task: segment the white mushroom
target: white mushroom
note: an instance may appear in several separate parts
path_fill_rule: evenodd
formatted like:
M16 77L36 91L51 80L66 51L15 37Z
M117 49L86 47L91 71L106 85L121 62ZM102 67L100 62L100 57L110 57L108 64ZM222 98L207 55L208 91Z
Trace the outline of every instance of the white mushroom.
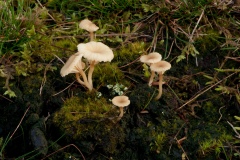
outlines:
M82 43L77 46L78 47L78 51L83 54L83 57L87 59L90 63L90 67L88 73L88 81L92 90L93 87L92 80L92 75L94 70L94 66L99 62L105 62L109 61L109 62L113 59L114 55L112 50L106 45L100 42L96 42L92 41L87 43Z
M94 36L93 32L98 30L100 28L94 24L94 23L87 19L85 19L81 21L79 25L80 28L83 29L87 30L90 34L90 41L93 41L94 40Z
M120 113L117 120L120 120L123 116L123 107L125 107L129 105L130 103L130 101L128 97L126 96L117 96L112 99L112 103L116 106L118 106L120 110Z
M161 54L160 54L157 52L153 52L151 53L147 54L149 55L144 55L140 57L140 61L149 65L154 64L152 63L156 63L162 60L162 58ZM151 74L148 85L151 86L155 75L155 72L153 71L151 71Z
M169 62L165 61L159 61L161 62L153 63L150 67L150 69L153 71L158 73L159 75L159 92L156 98L155 99L157 100L161 97L162 93L162 83L163 75L165 71L170 69L171 68L171 64Z
M76 53L71 56L70 57L61 69L60 72L61 76L63 77L71 73L75 73L76 75L77 81L81 84L85 86L89 89L91 88L89 83L88 83L86 75L83 71L83 70L85 67L85 63L81 61L83 55L78 52ZM80 78L79 74L81 74L83 78L83 82Z

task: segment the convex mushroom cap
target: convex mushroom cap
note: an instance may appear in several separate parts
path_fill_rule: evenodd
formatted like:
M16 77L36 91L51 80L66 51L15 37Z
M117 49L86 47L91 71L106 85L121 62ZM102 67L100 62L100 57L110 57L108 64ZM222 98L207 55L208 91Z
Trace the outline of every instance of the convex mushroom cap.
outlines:
M106 45L100 42L96 42L92 41L91 42L85 43L81 43L77 46L78 50L83 56L84 57L90 61L104 62L111 61L114 57L113 51Z
M85 63L81 61L83 55L79 53L76 53L71 56L70 57L61 69L60 73L62 77L63 77L71 73L77 73L80 71L76 68L83 69L85 68Z
M148 55L144 55L140 57L140 60L141 62L149 64L156 63L162 60L162 58L161 54L160 54L157 52L154 52L150 53Z
M113 98L112 101L113 104L119 107L125 107L129 105L130 103L130 101L128 97L126 96L117 96Z
M156 73L162 72L162 75L167 69L168 71L171 67L171 64L169 62L165 61L159 61L159 62L151 64L150 69L153 71L158 72Z
M89 32L93 32L98 30L100 28L94 24L94 23L87 19L85 19L81 21L79 25L79 27L88 31Z

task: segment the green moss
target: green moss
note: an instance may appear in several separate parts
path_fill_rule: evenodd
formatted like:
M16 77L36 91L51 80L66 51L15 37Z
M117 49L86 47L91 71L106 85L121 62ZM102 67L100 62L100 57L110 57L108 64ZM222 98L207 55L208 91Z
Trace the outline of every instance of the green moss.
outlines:
M202 32L204 32L204 36L200 36L195 40L196 46L198 50L201 54L204 53L205 53L212 50L217 46L219 45L221 41L221 37L220 36L219 31L211 29L205 29L207 30Z
M122 47L121 48L120 50L116 50L116 52L114 52L115 56L114 61L116 61L121 65L126 64L133 61L139 57L143 54L145 53L146 49L146 43L142 42L133 42L135 43L130 43L126 46Z
M87 138L88 140L88 143L92 143L92 145L97 146L107 153L111 153L116 152L116 148L120 142L123 142L125 135L122 128L117 124L113 123L115 122L110 119L114 119L118 114L118 108L112 108L112 104L108 102L103 98L97 99L93 99L90 97L86 97L82 98L78 97L71 97L65 101L64 105L59 111L54 114L53 122L58 126L59 126L61 130L67 134L70 139L79 140L80 142L86 140ZM85 145L83 142L81 145ZM87 152L92 152L91 150Z
M125 77L123 73L118 67L116 63L101 63L96 65L93 75L93 83L97 83L93 86L97 86L94 88L98 88L98 86L105 86L110 84L114 85L112 84L120 83L124 85L124 86L128 86L129 82L125 79Z
M150 149L151 151L155 151L156 153L160 153L163 148L164 145L167 140L166 134L164 133L158 133L154 132L153 135L154 135L154 139L152 143L150 143Z
M70 56L75 53L73 52L76 51L77 53L77 45L78 43L76 39L74 38L70 38L72 39L62 39L57 41L53 41L54 47L54 48L56 55L60 57L60 58L66 56L64 57L68 57Z

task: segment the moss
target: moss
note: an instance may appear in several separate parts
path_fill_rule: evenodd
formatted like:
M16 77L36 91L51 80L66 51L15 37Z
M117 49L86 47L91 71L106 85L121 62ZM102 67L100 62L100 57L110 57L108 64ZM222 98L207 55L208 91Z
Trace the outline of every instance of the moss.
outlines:
M206 28L208 29L204 29L206 30L202 32L204 32L204 36L198 36L200 37L196 38L195 43L198 50L201 54L204 53L209 53L207 52L211 51L219 45L221 40L220 37L221 36L217 30L210 29Z
M128 86L129 84L129 83L126 79L123 73L118 67L116 63L101 63L96 65L93 75L93 83L95 83L94 87L95 85L97 89L100 86L105 86L110 84L114 85L112 84L120 83L124 85L124 86Z
M77 45L78 43L76 39L72 38L70 39L66 39L55 41L53 41L54 47L54 48L56 55L60 57L60 58L66 56L64 57L68 57L71 56L74 52L75 50L77 53Z
M102 150L107 153L113 153L118 151L116 149L120 142L123 142L125 133L124 135L123 129L119 125L114 123L115 122L110 119L114 119L118 115L117 108L112 108L112 104L108 102L104 98L96 99L92 99L89 95L88 99L87 97L82 98L78 97L72 97L66 100L63 106L59 111L54 114L53 122L64 132L67 134L70 139L79 140L80 142L85 140L91 137L91 140L87 141L97 148ZM89 153L95 150L91 148L92 151L88 151ZM80 144L84 146L84 143Z
M126 46L122 47L121 48L120 50L116 50L116 52L114 52L115 56L114 61L117 61L119 64L120 65L126 64L133 61L139 57L143 54L145 54L146 48L146 44L143 42L133 42L135 43L130 43Z
M154 97L156 96L157 92L153 87L150 87L146 84L139 84L141 85L137 85L134 90L133 89L130 95L131 103L134 107L135 106L132 113L139 112L145 109L149 109L149 107L153 106L157 106L158 104L158 102L156 101L154 101Z

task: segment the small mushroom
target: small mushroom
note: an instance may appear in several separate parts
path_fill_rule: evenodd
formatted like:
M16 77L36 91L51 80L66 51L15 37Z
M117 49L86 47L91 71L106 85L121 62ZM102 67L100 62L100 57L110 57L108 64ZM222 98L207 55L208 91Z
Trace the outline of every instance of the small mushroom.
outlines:
M71 56L70 57L62 68L60 72L61 76L64 77L69 74L71 73L75 73L76 74L76 78L79 83L85 86L90 90L91 88L87 79L85 72L83 70L85 67L85 63L81 61L83 55L78 52L76 53ZM80 78L79 74L83 77L83 82Z
M162 60L162 58L161 54L160 54L157 52L153 52L151 53L147 54L149 55L144 55L140 57L140 61L149 65L154 64L152 63L156 63ZM155 72L153 71L151 71L151 74L148 85L151 86L155 75Z
M123 107L125 107L129 105L130 103L130 101L128 97L126 96L117 96L112 99L112 103L116 106L118 106L120 110L120 113L117 120L119 121L123 116Z
M157 72L159 75L159 92L156 98L155 99L157 100L161 97L162 93L162 83L163 75L165 71L170 69L171 68L171 64L169 62L165 61L159 61L161 62L153 63L150 67L151 71Z
M109 62L113 59L114 55L112 50L106 45L100 42L96 42L92 41L87 43L82 43L77 46L78 47L78 51L83 54L83 58L84 56L90 63L90 67L88 73L88 81L90 86L90 90L92 90L93 86L92 81L92 76L94 69L95 65L99 62L105 62L109 61Z
M90 34L90 41L93 41L94 39L94 33L93 32L98 30L100 28L94 24L94 23L87 19L85 19L81 21L79 25L80 28L83 29L87 30Z

